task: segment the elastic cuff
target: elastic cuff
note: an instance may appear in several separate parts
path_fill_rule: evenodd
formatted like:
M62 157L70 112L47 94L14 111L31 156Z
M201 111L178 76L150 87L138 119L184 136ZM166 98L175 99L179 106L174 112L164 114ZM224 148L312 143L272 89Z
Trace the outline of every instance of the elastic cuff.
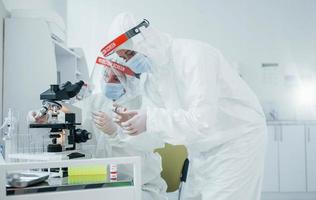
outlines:
M116 132L110 135L106 135L110 138L116 138L118 135L118 129Z
M120 141L124 140L127 136L128 135L124 134L121 127L118 127L116 132L112 135L108 136L108 139L112 141Z

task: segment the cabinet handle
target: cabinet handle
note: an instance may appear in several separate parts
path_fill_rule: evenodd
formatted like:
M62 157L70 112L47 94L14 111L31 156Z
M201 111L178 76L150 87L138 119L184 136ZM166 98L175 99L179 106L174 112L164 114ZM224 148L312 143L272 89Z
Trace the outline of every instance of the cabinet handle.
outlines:
M274 141L278 142L276 141L280 140L278 138L278 132L277 127L274 127Z
M283 134L282 130L279 132L280 136L280 142L283 142Z

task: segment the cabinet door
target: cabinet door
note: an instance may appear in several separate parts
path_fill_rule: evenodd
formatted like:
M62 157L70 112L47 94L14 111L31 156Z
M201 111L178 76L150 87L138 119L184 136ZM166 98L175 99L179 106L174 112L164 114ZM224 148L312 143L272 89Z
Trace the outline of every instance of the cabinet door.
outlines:
M280 192L306 192L306 179L305 156L305 127L302 125L283 125L280 137L279 146L280 184Z
M279 190L279 174L278 169L279 171L278 162L278 129L281 127L275 126L268 126L268 139L266 148L265 163L264 175L263 182L263 186L262 191L267 192L278 192Z
M307 162L307 190L310 192L316 192L316 125L315 125L307 128L306 137L306 142Z

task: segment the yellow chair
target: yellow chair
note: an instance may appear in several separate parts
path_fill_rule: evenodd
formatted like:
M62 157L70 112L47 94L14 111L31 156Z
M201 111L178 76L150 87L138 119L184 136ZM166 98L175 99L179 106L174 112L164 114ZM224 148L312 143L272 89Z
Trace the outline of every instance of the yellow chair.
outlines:
M174 192L179 189L178 198L179 199L181 199L181 192L183 183L185 183L187 176L189 161L187 157L188 156L186 147L182 145L175 145L165 144L164 148L157 149L154 151L159 153L162 159L162 169L163 169L161 174L162 178L166 181L168 188L167 187L167 192Z

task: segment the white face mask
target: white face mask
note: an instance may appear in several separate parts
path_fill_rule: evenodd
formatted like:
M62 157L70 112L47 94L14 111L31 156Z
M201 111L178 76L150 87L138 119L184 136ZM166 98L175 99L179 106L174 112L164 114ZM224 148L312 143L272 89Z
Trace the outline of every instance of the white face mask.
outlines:
M120 98L121 96L125 94L125 91L123 85L119 83L106 83L104 86L104 95L108 98L115 101L116 100Z
M136 53L131 59L126 62L126 65L132 69L136 74L144 73L145 72L149 72L151 68L152 64L149 58L140 53Z

